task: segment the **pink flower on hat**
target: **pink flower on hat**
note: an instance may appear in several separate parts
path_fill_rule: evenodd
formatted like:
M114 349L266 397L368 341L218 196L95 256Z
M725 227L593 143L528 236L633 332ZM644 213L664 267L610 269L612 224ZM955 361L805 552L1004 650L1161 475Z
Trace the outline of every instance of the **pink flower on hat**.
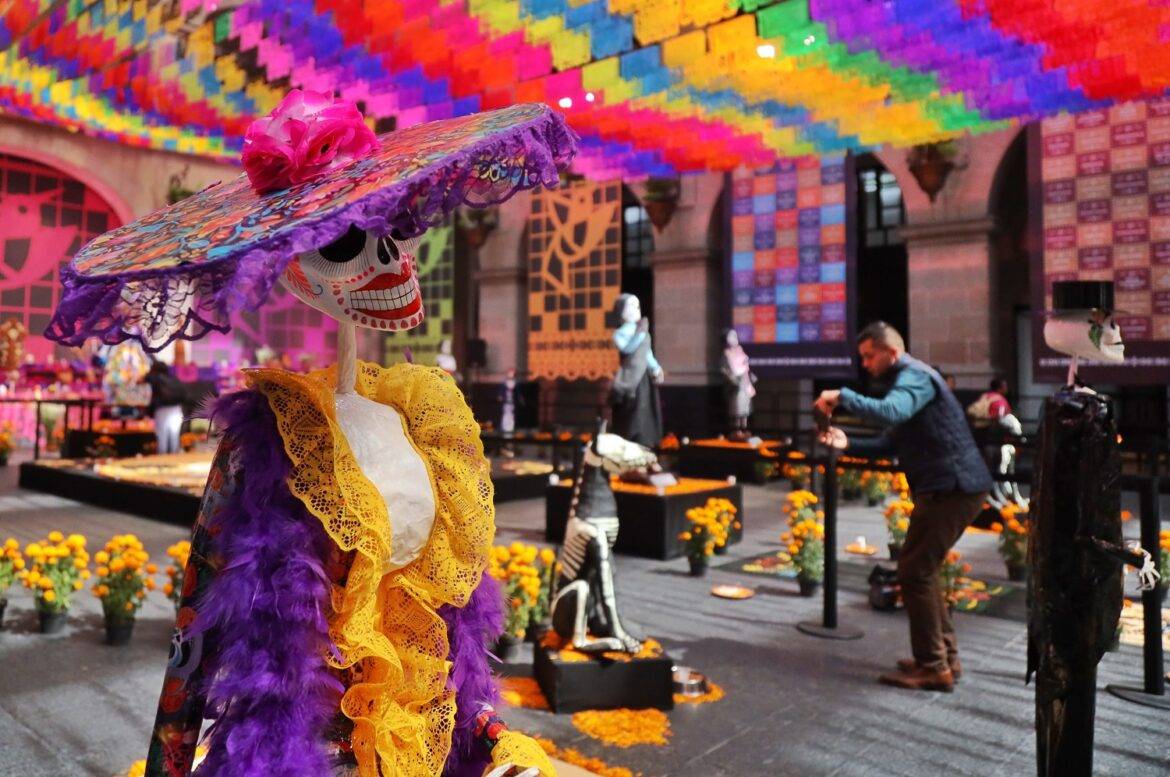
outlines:
M378 146L377 138L365 123L361 114L353 104L327 95L298 89L290 91L270 115L252 122L245 135L241 161L255 192L263 194L315 179L322 174L365 156Z

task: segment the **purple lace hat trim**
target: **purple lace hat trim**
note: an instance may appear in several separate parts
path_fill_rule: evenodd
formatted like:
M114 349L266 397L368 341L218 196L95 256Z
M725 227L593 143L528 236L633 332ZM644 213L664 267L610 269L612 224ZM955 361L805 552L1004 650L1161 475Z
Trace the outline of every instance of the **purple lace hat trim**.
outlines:
M261 237L215 258L146 270L122 269L108 273L79 271L75 265L86 249L61 271L62 297L45 333L46 338L74 347L93 337L109 345L136 338L152 353L178 339L197 340L211 331L229 332L232 312L259 309L289 261L300 253L324 246L341 236L352 224L364 230L414 236L437 224L459 206L485 207L504 202L519 191L541 187L554 188L576 152L577 136L557 113L545 108L533 119L453 151L427 167L315 220L302 218L293 227L274 226Z

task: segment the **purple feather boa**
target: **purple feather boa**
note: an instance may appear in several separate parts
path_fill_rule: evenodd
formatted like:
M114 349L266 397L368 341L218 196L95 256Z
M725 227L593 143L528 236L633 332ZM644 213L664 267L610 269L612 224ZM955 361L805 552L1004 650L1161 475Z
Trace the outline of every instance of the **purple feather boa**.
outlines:
M486 573L465 607L459 608L448 605L440 608L439 613L446 623L451 647L449 658L452 664L449 686L455 689L457 709L451 750L443 773L444 777L480 777L489 763L488 753L475 741L476 718L482 704L498 705L499 692L488 662L488 648L502 633L504 620L503 599L498 583Z
M234 495L211 520L216 552L225 560L198 611L200 628L217 630L220 649L208 674L208 717L216 719L209 733L209 754L196 773L202 777L226 777L230 775L280 775L284 777L320 777L330 772L323 746L323 731L338 709L343 688L322 657L332 648L328 635L329 581L322 563L330 551L330 539L285 485L290 465L266 399L259 392L245 391L226 396L215 403L211 415L237 447L240 481Z

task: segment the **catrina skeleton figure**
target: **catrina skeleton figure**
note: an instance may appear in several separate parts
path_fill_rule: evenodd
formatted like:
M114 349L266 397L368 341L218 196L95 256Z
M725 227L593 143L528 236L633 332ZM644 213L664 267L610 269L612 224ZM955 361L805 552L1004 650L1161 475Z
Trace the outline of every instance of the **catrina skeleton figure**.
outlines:
M476 423L452 379L440 370L408 364L385 368L355 360L355 326L385 331L415 327L424 316L411 239L457 206L496 203L522 189L553 184L572 156L576 137L544 106L522 106L410 128L377 139L354 108L328 97L296 92L248 131L243 159L247 177L203 192L90 243L62 274L66 289L48 334L67 344L95 335L110 343L133 337L154 351L174 339L226 328L233 309L260 304L278 279L300 299L339 321L337 366L305 375L265 369L248 373L248 389L220 398L209 413L223 434L201 505L147 763L149 777L182 777L192 772L196 742L209 745L197 775L414 777L555 774L546 755L532 739L506 729L493 708L498 697L488 665L488 647L502 627L502 595L485 571L494 534L491 482Z
M1158 578L1149 554L1128 552L1121 543L1118 434L1111 399L1076 381L1078 357L1118 363L1123 357L1120 331L1112 320L1113 287L1106 282L1057 282L1053 290L1055 311L1044 327L1047 345L1072 357L1067 385L1046 401L1040 429L1029 531L1029 629L1027 679L1035 678L1035 720L1039 777L1090 777L1092 765L1097 665L1114 636L1122 604L1122 564L1138 567L1142 588L1153 586Z

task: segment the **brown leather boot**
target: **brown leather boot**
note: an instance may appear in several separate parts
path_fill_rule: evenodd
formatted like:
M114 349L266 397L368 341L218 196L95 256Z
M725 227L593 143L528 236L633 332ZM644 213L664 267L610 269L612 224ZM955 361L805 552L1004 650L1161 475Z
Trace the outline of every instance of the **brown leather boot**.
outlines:
M899 670L904 672L912 670L918 666L916 660L912 658L899 659L896 663ZM956 657L950 663L950 668L954 681L958 682L961 678L963 672L960 660Z
M879 680L884 684L907 689L918 690L932 690L946 692L951 692L954 687L954 679L950 670L935 671L916 666L912 670L881 675Z

